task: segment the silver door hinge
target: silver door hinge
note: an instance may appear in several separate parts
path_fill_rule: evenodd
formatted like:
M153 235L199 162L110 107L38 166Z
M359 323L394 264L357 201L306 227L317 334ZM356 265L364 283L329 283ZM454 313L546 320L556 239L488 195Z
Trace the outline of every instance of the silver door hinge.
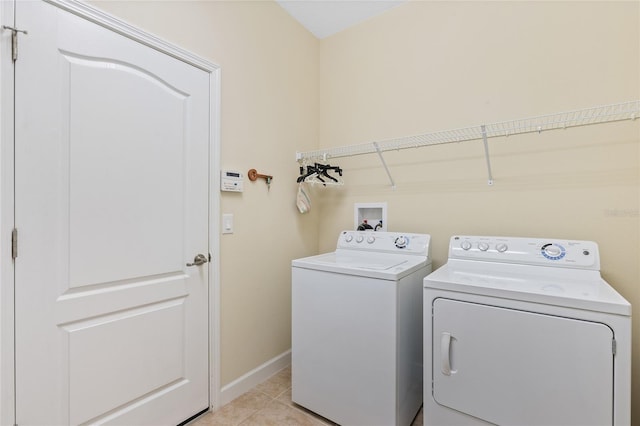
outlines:
M18 41L17 37L18 33L22 33L26 35L29 33L25 30L21 30L17 28L5 25L3 25L2 28L4 30L8 30L12 32L12 61L16 63L18 56Z
M617 350L617 343L615 339L612 339L612 352L615 357Z
M12 259L16 259L18 255L18 232L16 228L15 227L12 231L11 238L12 242L11 247Z

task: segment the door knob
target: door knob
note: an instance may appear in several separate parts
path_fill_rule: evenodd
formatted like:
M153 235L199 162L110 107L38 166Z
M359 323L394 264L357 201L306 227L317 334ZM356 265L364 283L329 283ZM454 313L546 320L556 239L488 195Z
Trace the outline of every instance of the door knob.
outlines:
M202 254L197 254L194 259L193 262L194 263L187 263L186 266L198 266L208 262L208 260L206 256Z

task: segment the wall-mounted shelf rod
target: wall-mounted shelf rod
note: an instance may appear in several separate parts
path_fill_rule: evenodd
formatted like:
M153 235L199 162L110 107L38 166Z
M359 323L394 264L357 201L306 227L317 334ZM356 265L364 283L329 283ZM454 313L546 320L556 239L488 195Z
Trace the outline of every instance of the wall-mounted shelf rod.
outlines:
M377 143L378 142L373 142L374 147L375 147L381 161L390 181L392 189L396 189L395 183L393 179L386 163Z
M381 141L303 152L296 152L296 160L300 162L307 160L313 160L344 157L383 152L388 151L442 144L483 139L483 127L487 138L499 137L558 129L640 118L640 100L600 106L583 109L527 118L430 133Z
M493 178L491 168L489 152L487 136L486 127L487 126L483 125L481 127L483 143L484 145L485 156L487 165L488 175L488 185L493 185Z

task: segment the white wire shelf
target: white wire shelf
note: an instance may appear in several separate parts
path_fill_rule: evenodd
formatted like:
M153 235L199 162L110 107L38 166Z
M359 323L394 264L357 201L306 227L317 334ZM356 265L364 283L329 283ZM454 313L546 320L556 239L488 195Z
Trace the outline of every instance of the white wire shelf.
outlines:
M640 118L640 100L626 102L594 107L521 119L436 132L352 145L296 153L296 160L301 163L305 161L325 161L330 158L338 158L396 150L483 139L486 147L486 138L501 137L519 134L530 133L559 129Z

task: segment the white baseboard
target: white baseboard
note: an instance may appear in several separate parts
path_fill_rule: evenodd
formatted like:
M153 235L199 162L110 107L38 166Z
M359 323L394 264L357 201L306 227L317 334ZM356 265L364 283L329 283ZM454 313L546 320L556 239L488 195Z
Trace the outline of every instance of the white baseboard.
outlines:
M291 350L289 350L275 357L221 388L219 402L217 405L218 409L253 388L284 368L291 364Z

